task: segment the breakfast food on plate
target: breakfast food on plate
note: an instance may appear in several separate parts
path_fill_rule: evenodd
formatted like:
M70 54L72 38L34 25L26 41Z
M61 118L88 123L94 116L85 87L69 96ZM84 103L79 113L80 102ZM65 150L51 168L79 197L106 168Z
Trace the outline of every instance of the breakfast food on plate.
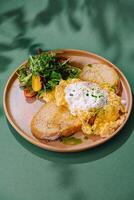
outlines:
M81 70L73 66L69 63L69 59L60 58L54 53L50 52L48 53L42 52L40 55L30 56L27 63L21 66L17 72L21 89L25 90L24 91L24 96L29 97L37 96L40 98L46 91L50 91L54 89L56 85L60 82L61 79L65 80L69 78L74 78L78 77Z
M116 129L121 125L125 118L125 107L121 103L121 98L115 94L114 90L107 84L98 84L80 80L81 79L74 79L70 80L61 80L58 86L56 86L55 90L51 92L47 92L44 96L45 100L47 99L47 102L34 117L32 121L32 126L31 124L33 134L38 138L43 139L47 139L52 140L62 136L68 136L74 133L79 130L82 130L85 135L100 135L101 137L105 137L112 133Z
M58 107L54 101L51 101L51 102L44 104L35 116L33 117L31 125L31 129L34 136L40 139L47 139L52 140L56 139L61 136L69 136L80 129L81 125L81 124L80 120L76 117L72 115L66 107L59 106Z
M84 67L80 75L80 77L82 80L94 82L101 84L103 83L107 83L112 87L114 88L117 95L121 95L122 89L122 87L121 82L117 73L113 68L105 64L91 64L84 66Z
M38 112L33 117L31 124L31 131L36 138L43 140L54 140L61 137L67 137L78 131L82 131L88 138L91 135L98 135L102 137L106 137L113 133L123 122L125 119L126 111L125 107L122 103L121 95L122 93L122 85L119 77L116 71L111 67L105 64L89 64L80 69L78 67L72 66L71 61L67 58L61 58L53 53L49 52L34 56L30 56L28 63L20 68L18 72L19 81L26 97L31 97L36 96L43 99L45 102ZM70 140L72 143L72 138Z
M81 128L84 134L89 135L93 134L95 135L99 135L103 137L105 137L112 133L113 131L119 127L125 118L125 109L124 105L122 105L121 101L121 97L117 96L115 93L114 89L110 87L110 85L106 83L100 84L95 83L86 81L83 81L79 79L74 79L70 80L61 80L59 84L59 85L56 86L54 96L58 107L67 107L71 114L79 119L81 123ZM45 97L46 99L46 94Z

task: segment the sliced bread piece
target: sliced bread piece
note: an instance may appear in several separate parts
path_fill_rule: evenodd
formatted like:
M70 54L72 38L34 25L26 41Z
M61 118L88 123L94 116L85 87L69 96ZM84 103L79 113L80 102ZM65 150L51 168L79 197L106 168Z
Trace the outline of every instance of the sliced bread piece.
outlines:
M114 86L117 95L121 95L122 89L122 85L118 75L116 71L111 67L105 64L91 64L84 66L84 67L80 75L80 77L82 80L89 81L94 81L100 84L103 83L109 83L113 88Z
M54 140L61 136L69 136L73 134L75 132L81 129L81 124L80 120L76 117L72 116L67 108L63 107L58 107L55 102L50 102L45 104L44 104L33 118L31 124L31 129L32 133L36 138L41 139Z

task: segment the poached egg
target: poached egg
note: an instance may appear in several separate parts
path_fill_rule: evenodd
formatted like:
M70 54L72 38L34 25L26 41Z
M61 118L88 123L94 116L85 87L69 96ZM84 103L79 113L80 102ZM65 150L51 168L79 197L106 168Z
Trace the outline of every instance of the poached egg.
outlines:
M78 82L67 85L64 90L65 94L65 98L69 108L72 115L77 115L77 112L82 111L88 111L93 108L100 108L107 104L108 99L108 95L107 91L99 87L97 84L88 82L80 81L82 82Z

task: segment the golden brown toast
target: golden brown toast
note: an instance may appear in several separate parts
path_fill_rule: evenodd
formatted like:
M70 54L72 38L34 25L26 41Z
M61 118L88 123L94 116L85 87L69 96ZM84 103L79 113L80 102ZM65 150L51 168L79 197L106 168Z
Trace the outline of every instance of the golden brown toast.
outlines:
M89 81L95 81L100 84L104 83L108 83L113 87L115 88L115 91L117 95L121 96L122 90L122 86L121 82L117 73L113 68L108 66L109 65L103 64L93 64L85 66L84 67L80 75L80 77L82 80Z
M81 129L81 124L80 120L76 117L70 114L69 110L65 107L59 106L61 107L56 106L56 103L54 102L50 102L45 104L40 108L40 109L35 115L32 120L31 125L31 130L33 134L36 138L41 139L54 140L61 136L69 136L73 134L75 132Z

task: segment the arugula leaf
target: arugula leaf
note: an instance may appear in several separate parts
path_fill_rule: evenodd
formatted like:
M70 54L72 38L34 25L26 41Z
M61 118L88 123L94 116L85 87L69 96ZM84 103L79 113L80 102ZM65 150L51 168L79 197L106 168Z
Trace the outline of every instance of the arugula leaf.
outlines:
M77 68L73 67L70 71L69 77L72 78L78 78L81 70Z
M18 73L19 73L19 81L22 85L23 83L23 86L27 85L28 81L31 79L32 75L32 73L28 74L27 75L26 68L25 69L24 67L20 69Z
M38 93L38 97L41 98L42 98L44 94L46 91L46 89L41 89Z
M58 85L60 80L54 79L50 80L46 83L46 90L51 90L57 85Z
M27 65L21 67L18 73L19 75L19 81L26 87L32 87L32 75L39 75L42 79L42 83L44 84L45 90L52 90L58 83L59 85L60 80L63 79L65 80L69 78L78 78L81 70L69 64L69 59L65 60L59 59L59 57L57 57L55 53L49 52L47 53L45 52L41 53L41 54L33 56L30 55L28 61Z
M21 82L27 83L32 76L32 74L31 74L27 75L27 76L23 78L21 76Z
M26 72L24 68L23 68L18 71L19 77L19 81L22 82L23 82L23 79L27 76Z
M51 79L55 79L58 80L62 79L62 77L60 73L55 71L52 71L51 75L50 76Z
M40 75L41 72L41 74L43 73L47 70L53 69L53 66L56 60L56 55L51 53L42 53L42 54L34 56L30 56L28 61L29 67L34 75Z

